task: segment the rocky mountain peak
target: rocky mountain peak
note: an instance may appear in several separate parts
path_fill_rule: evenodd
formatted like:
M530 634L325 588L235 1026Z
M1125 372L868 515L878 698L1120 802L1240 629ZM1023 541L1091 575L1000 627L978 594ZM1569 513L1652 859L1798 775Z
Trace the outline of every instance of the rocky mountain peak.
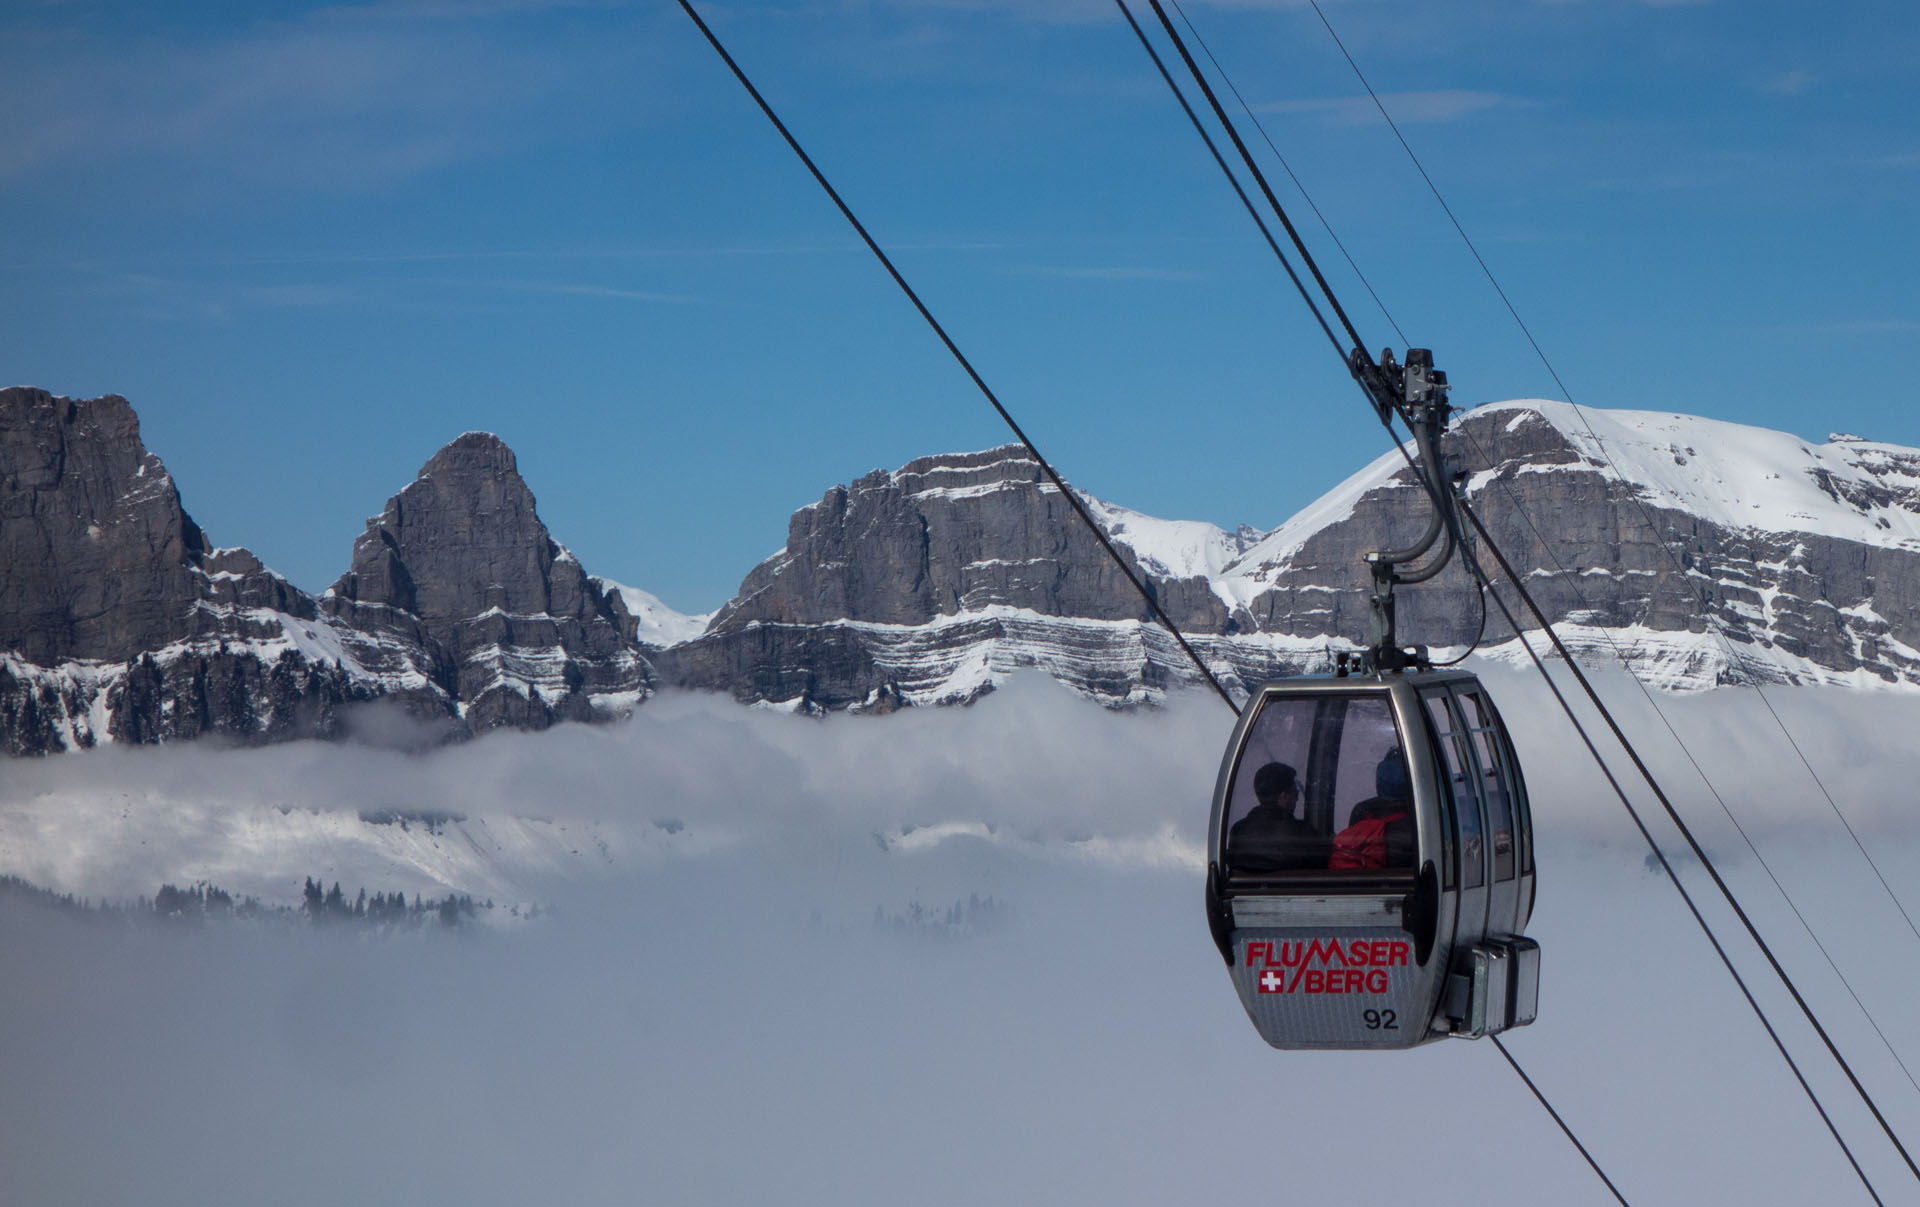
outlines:
M423 465L415 480L390 499L354 545L351 569L332 586L333 594L352 601L400 609L420 618L437 635L452 623L496 609L511 615L582 616L588 588L578 563L553 540L537 513L534 495L518 471L516 457L505 442L489 432L467 432L444 446Z
M330 613L359 629L422 645L432 654L434 680L456 701L467 724L477 729L500 725L543 726L558 718L589 719L603 712L607 698L636 703L651 691L650 670L631 642L635 625L621 598L587 575L576 558L550 536L510 446L491 432L467 432L438 450L374 518L354 545L351 569L335 583L326 602Z
M892 472L876 470L854 485L890 480L911 494L932 490L945 491L987 488L1002 484L1040 484L1046 480L1043 468L1020 443L1012 443L974 452L940 454L914 459Z
M76 401L31 388L0 390L0 753L38 753L111 741L137 744L214 735L245 743L338 735L351 729L348 711L376 698L398 704L441 737L499 726L543 727L560 719L600 719L625 713L652 692L651 669L634 642L636 624L620 597L599 585L547 531L510 448L492 433L467 432L436 452L355 542L353 567L317 602L242 548L214 548L185 512L165 466L142 445L134 409L120 396Z
M440 472L480 471L490 475L519 479L516 455L504 440L494 433L471 429L447 443L424 464L418 476L425 478Z
M1018 444L972 452L919 458L893 471L874 470L791 515L786 548L748 574L737 597L709 626L713 633L742 630L758 623L809 624L852 622L911 625L1003 607L1056 615L1130 621L1146 614L1145 606L1035 460ZM1198 578L1184 591L1176 579L1162 582L1162 604L1180 618L1216 626L1226 620L1224 609Z
M22 387L0 392L0 751L16 753L217 736L246 743L352 732L363 702L395 702L442 734L623 715L664 683L798 708L875 710L972 699L1023 668L1037 668L1113 705L1153 700L1196 674L1038 462L1019 445L920 458L834 486L790 517L786 548L754 569L714 621L674 615L647 593L592 578L546 528L511 448L492 433L467 432L436 452L355 541L352 568L317 602L242 549L215 549L185 512L168 471L142 444L134 410L118 396L79 402ZM1574 649L1625 654L1652 681L1681 688L1744 680L1913 685L1920 675L1920 450L1838 435L1821 445L1787 434L1664 412L1577 411L1564 403L1525 401L1474 407L1445 437L1476 510ZM1397 453L1388 452L1272 531L1154 518L1076 491L1077 498L1217 675L1242 684L1325 667L1330 650L1367 632L1366 553L1413 537L1429 512ZM1483 626L1477 585L1456 565L1400 599L1402 635L1442 649L1480 640L1487 656L1520 656L1497 617Z

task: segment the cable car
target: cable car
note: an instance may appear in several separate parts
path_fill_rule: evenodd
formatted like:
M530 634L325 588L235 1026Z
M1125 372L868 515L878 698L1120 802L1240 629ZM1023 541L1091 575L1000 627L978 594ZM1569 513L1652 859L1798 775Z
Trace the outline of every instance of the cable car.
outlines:
M1504 725L1477 676L1460 670L1418 670L1271 681L1254 693L1233 735L1216 782L1209 835L1207 907L1211 928L1243 1005L1263 1038L1278 1048L1405 1048L1446 1036L1476 1038L1530 1022L1536 1014L1539 946L1521 935L1532 909L1535 881L1529 807L1520 770Z
M1333 676L1269 681L1250 695L1224 755L1212 801L1206 893L1208 923L1245 1009L1262 1037L1278 1048L1406 1048L1446 1036L1477 1038L1534 1021L1538 998L1539 946L1522 935L1534 901L1535 875L1528 797L1511 741L1485 687L1468 671L1433 668L1423 646L1401 646L1395 635L1394 587L1428 581L1468 544L1457 514L1459 480L1452 482L1439 442L1450 411L1446 378L1427 349L1410 349L1404 367L1386 350L1378 362L1356 349L1351 365L1384 421L1405 419L1419 454L1409 460L1435 511L1423 535L1407 548L1371 553L1373 641L1354 667L1345 653L1336 658Z

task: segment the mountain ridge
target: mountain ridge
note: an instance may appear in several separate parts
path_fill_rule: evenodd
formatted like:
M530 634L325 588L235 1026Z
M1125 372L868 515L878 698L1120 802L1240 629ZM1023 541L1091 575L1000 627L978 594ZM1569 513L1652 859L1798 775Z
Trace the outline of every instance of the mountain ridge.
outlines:
M350 735L363 705L390 701L442 736L623 716L663 687L727 692L743 702L805 711L872 710L973 700L1019 669L1038 668L1109 706L1151 702L1199 677L1035 461L1018 445L923 457L834 486L790 515L787 544L747 573L735 598L708 616L680 615L646 592L591 573L546 529L511 448L489 432L464 432L432 455L354 541L349 568L319 596L299 590L245 549L216 547L186 512L165 465L140 442L137 414L120 396L77 401L18 386L0 400L0 747L15 754L209 736L242 743ZM1564 403L1520 399L1462 412L1445 441L1478 511L1577 650L1625 645L1627 659L1664 686L1689 689L1750 680L1914 687L1920 674L1920 451L1841 435L1819 445L1765 429L1667 413L1577 410ZM1320 668L1367 630L1365 551L1405 539L1426 522L1399 454L1389 451L1271 531L1156 518L1084 494L1080 497L1218 677L1233 686ZM1457 650L1475 639L1479 592L1458 566L1401 598L1402 631ZM1484 634L1491 657L1526 656L1495 617Z

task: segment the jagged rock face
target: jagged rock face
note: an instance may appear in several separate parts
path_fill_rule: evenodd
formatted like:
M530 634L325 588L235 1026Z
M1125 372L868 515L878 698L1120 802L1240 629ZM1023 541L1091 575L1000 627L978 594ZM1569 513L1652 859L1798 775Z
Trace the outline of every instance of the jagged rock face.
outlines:
M562 719L601 720L631 708L652 691L650 668L632 640L634 618L548 536L509 450L493 436L468 435L437 454L356 545L354 568L319 605L243 549L214 549L186 513L162 463L142 446L132 408L118 397L76 402L31 389L0 391L0 711L0 750L30 755L103 742L146 743L213 736L243 744L343 734L351 706L388 699L450 736L500 725L540 728Z
M0 645L41 666L72 659L121 660L188 635L190 605L200 592L194 569L206 551L204 536L183 511L173 481L159 461L141 445L137 416L124 398L113 396L78 402L31 388L0 389L0 602Z
M709 631L726 634L755 623L814 624L845 620L890 625L915 625L1002 605L1047 615L1102 620L1141 620L1151 613L1084 523L1021 446L1010 445L982 452L921 458L891 473L876 470L792 515L786 548L747 575L738 597L717 615ZM1202 580L1162 578L1143 570L1129 548L1121 547L1132 568L1157 589L1161 605L1180 625L1206 631L1225 624L1226 611Z
M437 634L448 626L495 608L510 614L581 618L586 590L585 577L576 561L562 555L537 515L533 493L518 472L514 454L496 435L469 431L442 448L422 467L415 481L392 498L354 545L351 569L331 588L338 596L406 611L426 622Z
M730 691L743 700L774 701L811 709L870 708L973 698L1012 668L1043 667L1105 700L1138 698L1142 685L1166 678L1137 634L1152 612L1034 459L1018 444L983 451L918 459L891 473L876 470L793 514L786 548L750 572L738 593L698 639L655 657L663 674L678 685ZM1176 623L1195 632L1220 632L1228 622L1227 609L1204 577L1147 564L1122 535L1115 547ZM1104 514L1129 516L1092 499L1086 502ZM1216 532L1223 549L1235 539Z
M755 569L704 631L643 593L591 578L546 529L510 452L496 437L470 432L438 452L355 543L352 568L317 602L239 549L214 549L189 517L123 399L77 402L19 388L0 392L0 745L8 753L213 736L248 743L345 732L358 704L390 700L452 732L619 716L665 682L798 709L871 709L972 700L1018 669L1036 668L1109 705L1148 701L1201 677L1039 468L1019 447L926 458L837 487L791 518L787 548ZM1611 658L1617 647L1641 673L1674 688L1737 680L1920 683L1920 452L1841 436L1817 447L1783 434L1679 416L1512 402L1466 413L1446 438L1476 509L1571 647ZM1154 519L1081 495L1082 501L1226 688L1325 666L1333 650L1367 640L1367 552L1405 543L1425 525L1429 503L1390 454L1270 533ZM1400 640L1457 648L1477 636L1480 594L1461 567L1400 593ZM1521 656L1497 613L1482 634L1497 656Z
M593 719L597 697L620 697L630 706L651 691L650 667L629 639L634 625L618 595L605 592L547 532L511 450L495 435L470 431L442 448L368 526L353 548L352 568L335 583L325 600L329 614L358 629L383 634L396 643L418 642L434 652L433 677L460 705L467 723L477 730L499 726L542 727L562 719Z
M251 650L240 647L170 659L163 665L150 656L138 657L106 692L111 738L121 744L142 744L217 736L243 745L300 738L340 737L342 706L376 699L374 686L334 664L314 663L289 650L270 663Z
M1593 411L1584 422L1562 403L1489 406L1462 416L1445 444L1469 475L1469 499L1542 608L1574 646L1612 657L1610 635L1635 634L1641 668L1682 687L1732 680L1795 681L1866 674L1887 681L1920 678L1920 453L1844 438L1813 448L1780 434L1684 418ZM1365 552L1409 537L1428 512L1404 469L1358 495L1349 514L1299 537L1279 532L1227 571L1249 603L1235 619L1262 633L1367 635ZM1463 569L1453 569L1429 583L1400 591L1402 640L1457 646L1473 640L1479 615L1475 590ZM1709 437L1751 443L1734 454L1692 447ZM1486 640L1496 644L1512 636L1496 612L1488 621Z
M0 660L0 748L11 754L33 754L105 741L143 742L217 734L245 743L335 733L337 707L378 693L338 664L315 664L300 648L321 624L313 601L241 549L214 549L184 510L173 481L158 457L144 448L134 410L119 396L76 401L27 388L0 390Z
M1574 412L1562 403L1487 406L1461 416L1446 439L1478 514L1570 646L1611 662L1618 647L1640 673L1673 688L1752 680L1920 682L1920 452L1845 438L1812 447L1781 434L1684 417L1630 412ZM805 708L875 708L973 699L1014 668L1037 667L1109 704L1156 698L1167 686L1201 679L1185 653L1156 626L1034 462L1012 447L971 455L929 458L837 488L792 518L787 549L755 570L706 634L659 656L672 681ZM1432 509L1406 467L1392 453L1273 533L1213 534L1221 559L1169 557L1169 526L1090 499L1089 505L1225 686L1243 688L1270 676L1324 670L1334 649L1361 647L1370 637L1368 552L1406 545L1425 528ZM1400 640L1457 649L1481 637L1487 647L1523 658L1496 609L1484 622L1476 582L1459 563L1428 582L1398 591Z

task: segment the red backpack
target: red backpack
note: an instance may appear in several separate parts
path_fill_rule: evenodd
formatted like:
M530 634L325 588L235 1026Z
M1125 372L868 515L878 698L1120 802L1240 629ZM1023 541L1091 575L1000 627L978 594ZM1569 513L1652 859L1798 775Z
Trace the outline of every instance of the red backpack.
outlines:
M1327 867L1334 870L1385 869L1388 865L1388 828L1391 823L1409 821L1409 815L1404 811L1382 816L1367 817L1348 826L1335 836Z

